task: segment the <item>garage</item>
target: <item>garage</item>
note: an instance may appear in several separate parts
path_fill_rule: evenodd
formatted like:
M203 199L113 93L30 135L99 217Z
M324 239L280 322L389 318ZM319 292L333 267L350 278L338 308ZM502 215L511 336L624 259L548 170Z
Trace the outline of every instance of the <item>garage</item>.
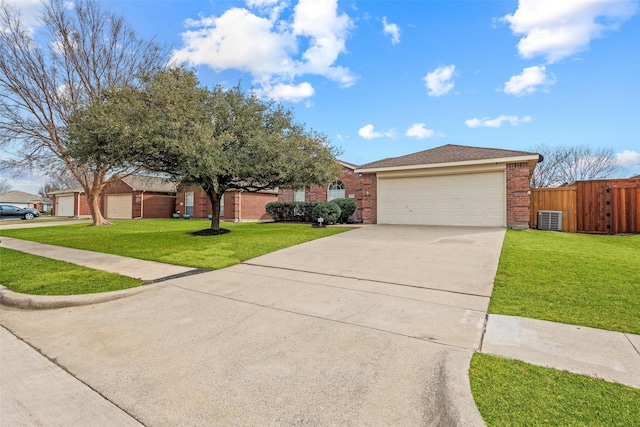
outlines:
M492 172L414 177L403 177L385 178L378 176L378 222L382 224L444 225L453 226L505 226L505 171L492 171Z
M132 219L132 194L107 194L105 200L106 202L105 213L106 218L113 219Z
M523 229L529 228L530 206L529 196L530 180L537 163L544 159L538 153L500 149L448 144L426 150L398 157L387 158L360 166L355 170L361 177L363 183L362 214L363 222L385 224L503 227Z
M75 216L74 202L75 198L73 194L68 195L56 195L55 200L55 216L66 217L71 217Z

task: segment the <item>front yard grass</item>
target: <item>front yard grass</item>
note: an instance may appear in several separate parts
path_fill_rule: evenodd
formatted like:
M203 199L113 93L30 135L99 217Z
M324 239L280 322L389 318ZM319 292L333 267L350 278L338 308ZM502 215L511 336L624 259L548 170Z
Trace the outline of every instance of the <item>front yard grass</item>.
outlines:
M630 333L640 334L640 242L640 235L617 236L576 234L541 231L520 231L507 230L488 313L518 316Z
M0 284L15 292L36 295L67 295L86 294L120 290L139 286L143 284L141 280L96 270L60 261L29 254L0 247Z
M487 426L628 426L637 425L640 418L640 390L622 385L584 376L484 354L476 353L472 359L470 370L471 390L477 406Z
M308 224L264 223L221 223L222 227L231 230L231 233L215 236L193 236L187 233L207 228L210 223L205 220L139 220L117 221L112 226L100 227L93 227L86 224L78 224L50 227L1 230L0 235L66 247L100 252L171 264L209 269L221 269L267 253L319 238L347 231L349 228L313 228Z

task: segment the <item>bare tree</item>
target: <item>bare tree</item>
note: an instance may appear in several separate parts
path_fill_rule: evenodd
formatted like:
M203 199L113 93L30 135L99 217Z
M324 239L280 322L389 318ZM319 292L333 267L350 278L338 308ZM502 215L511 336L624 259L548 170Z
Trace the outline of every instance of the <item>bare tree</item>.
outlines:
M0 179L0 195L3 194L4 194L12 190L12 186L9 180L7 179Z
M50 178L45 184L41 186L38 192L39 195L46 198L50 197L49 194L54 191L63 190L69 190L78 188L80 185L70 172L66 169L64 169L57 171L58 173L54 174L50 174Z
M139 39L123 18L101 10L94 0L78 0L72 9L67 9L65 0L52 0L43 3L41 34L26 27L18 12L5 3L0 3L0 104L0 145L13 155L1 165L6 168L18 169L63 167L67 169L83 189L87 197L94 225L108 224L100 212L98 201L102 190L110 182L136 172L136 168L122 163L115 165L105 162L90 163L78 161L68 154L67 126L75 109L97 98L103 89L136 84L140 73L161 67L166 60L166 51L152 42Z
M534 147L529 151L540 153L545 160L538 164L532 176L531 183L532 188L556 187L580 180L602 179L611 177L618 171L619 166L615 160L615 153L613 148L592 147L587 145L569 146L556 146L541 144Z

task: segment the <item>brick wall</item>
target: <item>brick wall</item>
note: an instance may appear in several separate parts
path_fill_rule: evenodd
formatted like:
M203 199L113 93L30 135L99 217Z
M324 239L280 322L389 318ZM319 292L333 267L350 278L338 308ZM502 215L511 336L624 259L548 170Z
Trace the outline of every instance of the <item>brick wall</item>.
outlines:
M278 195L274 193L255 193L238 190L227 190L224 195L224 210L220 220L232 221L236 222L243 221L271 220L270 216L266 215L265 206L268 202L278 201ZM181 189L176 196L176 211L180 211L182 216L185 212L185 195L186 191L194 191L194 209L192 218L197 219L206 219L212 212L212 206L207 196L200 187L189 189ZM291 192L291 199L293 199L293 192Z
M530 207L530 171L527 163L514 163L506 165L506 179L507 183L506 187L507 209L507 227L517 229L526 229L529 227Z
M239 221L271 220L272 218L266 214L265 207L267 203L278 201L278 195L274 193L260 193L240 192L236 192L237 196L236 199L240 209Z
M377 223L377 174L362 174L362 221L365 223L373 224Z
M176 197L165 193L141 192L133 192L133 204L132 208L133 212L133 218L137 218L141 217L146 218L171 218L172 214L174 211Z

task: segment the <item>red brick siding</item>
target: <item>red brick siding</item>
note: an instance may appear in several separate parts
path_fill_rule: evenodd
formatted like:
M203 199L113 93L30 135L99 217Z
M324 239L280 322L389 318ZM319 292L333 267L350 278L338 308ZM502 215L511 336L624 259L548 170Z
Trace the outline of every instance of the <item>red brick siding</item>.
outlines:
M530 207L530 171L527 163L514 163L506 165L507 228L524 229L529 227Z
M265 214L265 204L278 200L277 194L263 193L255 193L238 190L227 190L224 195L224 211L220 219L234 222L243 221L268 220L272 218ZM185 195L186 191L194 191L194 212L191 218L198 219L206 219L212 212L212 206L207 196L201 188L196 188L191 190L183 189L177 194L176 201L176 211L180 211L182 215L185 211Z
M265 207L267 203L278 201L278 195L270 193L261 193L239 192L237 199L241 207L240 220L245 221L266 220L270 220L273 218L266 214Z
M362 174L362 219L364 223L374 224L377 223L377 174Z
M133 209L133 218L171 218L173 211L174 213L176 197L165 193L139 192L134 192Z

